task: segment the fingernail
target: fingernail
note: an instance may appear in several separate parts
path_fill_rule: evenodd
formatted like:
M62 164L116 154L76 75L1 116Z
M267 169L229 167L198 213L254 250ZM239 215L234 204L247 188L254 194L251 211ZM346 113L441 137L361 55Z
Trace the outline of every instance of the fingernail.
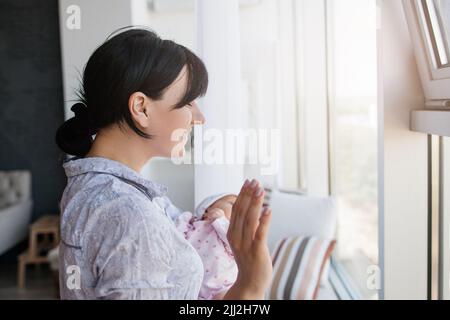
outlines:
M255 197L259 197L261 196L263 192L263 187L262 189L261 187L257 189L255 193Z
M243 186L246 187L247 187L250 182L248 179L246 179Z
M265 215L269 215L269 214L271 210L270 211L269 207L264 207L262 214Z
M250 186L252 188L256 187L257 183L258 182L254 179L253 179Z

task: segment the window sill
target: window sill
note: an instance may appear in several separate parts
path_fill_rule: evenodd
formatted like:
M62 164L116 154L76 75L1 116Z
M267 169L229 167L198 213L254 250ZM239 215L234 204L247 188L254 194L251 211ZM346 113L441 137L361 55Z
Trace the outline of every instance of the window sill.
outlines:
M411 131L434 135L450 137L450 110L415 110L411 112Z

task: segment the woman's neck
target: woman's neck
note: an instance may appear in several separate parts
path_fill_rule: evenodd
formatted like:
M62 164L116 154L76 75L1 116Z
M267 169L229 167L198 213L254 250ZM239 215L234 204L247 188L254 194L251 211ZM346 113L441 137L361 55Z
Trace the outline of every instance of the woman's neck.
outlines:
M137 136L135 137L131 134L124 132L116 126L111 128L107 128L100 130L96 136L92 146L85 158L92 157L100 157L105 158L119 162L129 167L137 172L140 172L143 166L149 161L152 156L146 148L140 142L140 140Z

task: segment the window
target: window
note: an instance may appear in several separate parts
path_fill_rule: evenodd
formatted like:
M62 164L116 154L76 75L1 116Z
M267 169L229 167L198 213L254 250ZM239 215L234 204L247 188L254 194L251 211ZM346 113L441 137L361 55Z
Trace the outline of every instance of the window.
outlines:
M442 34L443 32L445 42L446 44L447 51L447 55L449 55L450 41L450 2L447 0L435 0L435 4L439 18L441 29Z
M363 292L367 292L367 268L378 263L378 220L377 177L377 33L376 1L372 0L332 0L327 2L328 44L328 68L330 123L330 139L331 193L338 199L338 243L337 258L354 274L360 274L359 279L354 279ZM371 298L376 295L376 291L368 292Z
M450 86L450 1L446 0L403 0L403 4L410 33L424 91L427 101L436 100L450 100L450 92L448 89Z
M448 1L438 0L417 0L417 7L418 13L424 26L424 33L427 43L434 68L441 69L450 67L450 43L449 39L450 31L449 33L450 13L450 4Z
M279 130L278 170L272 175L261 175L260 164L252 164L247 154L247 159L244 173L246 177L256 177L266 184L286 190L297 190L304 189L306 184L303 170L300 116L298 93L299 64L297 54L297 36L296 13L298 9L297 5L299 1L295 0L280 1L276 0L266 0L262 1L249 1L249 4L240 7L241 64L244 87L243 109L248 111L245 121L246 127L267 130Z

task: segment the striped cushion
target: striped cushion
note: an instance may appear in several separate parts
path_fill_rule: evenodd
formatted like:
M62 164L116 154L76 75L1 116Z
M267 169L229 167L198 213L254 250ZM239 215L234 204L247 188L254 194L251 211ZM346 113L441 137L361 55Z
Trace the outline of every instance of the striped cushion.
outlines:
M279 242L275 249L272 257L273 265L273 277L271 285L267 293L267 298L271 300L309 300L316 299L322 272L334 248L336 241L319 239L314 237L290 237L284 239Z

